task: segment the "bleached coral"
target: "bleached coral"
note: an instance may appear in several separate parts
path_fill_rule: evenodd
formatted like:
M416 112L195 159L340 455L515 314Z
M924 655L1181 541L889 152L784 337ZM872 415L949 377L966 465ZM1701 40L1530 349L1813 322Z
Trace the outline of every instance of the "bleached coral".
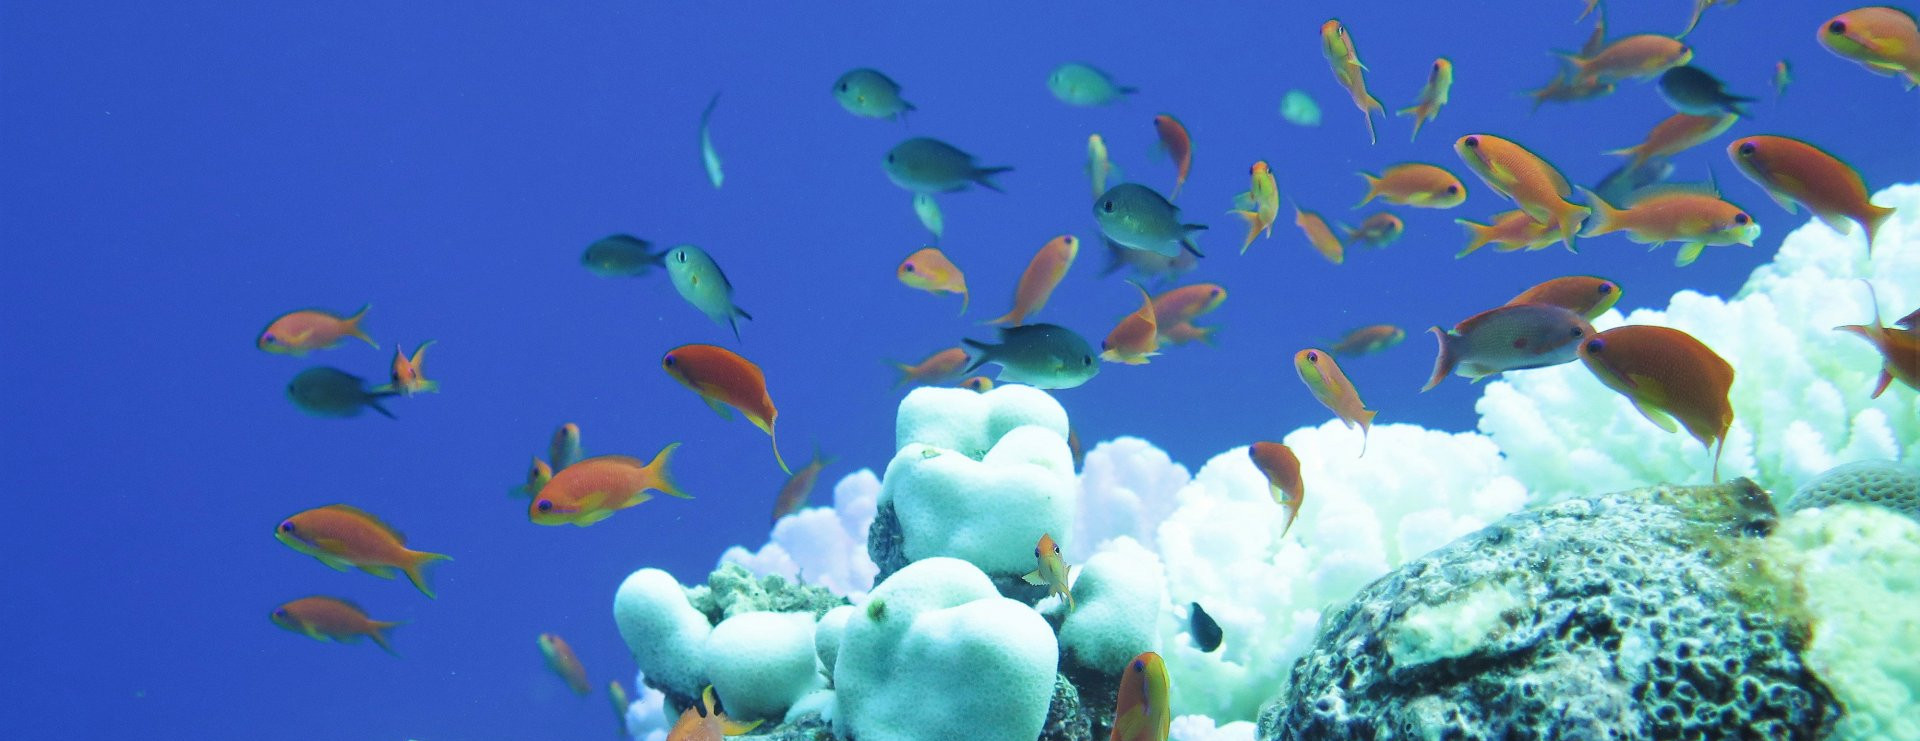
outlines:
M673 721L666 716L665 697L663 693L646 685L644 672L636 672L633 682L634 694L625 712L624 721L627 736L637 741L664 741Z
M758 576L776 574L808 584L824 587L836 595L855 598L871 589L878 570L867 554L866 541L881 486L873 471L864 469L841 479L834 487L834 507L806 508L782 518L774 527L770 541L754 553L735 545L722 554L720 563L737 563Z
M1108 540L1125 535L1150 549L1156 548L1155 529L1177 505L1175 494L1192 480L1188 470L1147 441L1136 437L1122 437L1096 444L1086 455L1080 476L1080 505L1075 517L1075 533L1071 544L1062 547L1069 562L1082 562Z
M1166 602L1166 576L1156 555L1129 538L1121 537L1108 542L1081 568L1073 589L1077 606L1064 617L1058 632L1060 646L1086 667L1115 674L1140 652L1159 649L1163 606Z
M1665 311L1639 309L1624 317L1612 311L1593 322L1601 330L1625 323L1670 326L1694 335L1736 368L1731 395L1736 416L1720 466L1722 477L1745 475L1774 491L1791 491L1797 483L1840 463L1868 458L1920 461L1920 396L1897 382L1877 400L1868 398L1882 365L1881 357L1867 344L1832 327L1870 322L1874 314L1863 278L1876 287L1882 318L1889 321L1920 305L1920 186L1900 185L1881 192L1873 200L1900 210L1882 229L1870 262L1858 236L1844 237L1815 220L1787 235L1773 262L1756 270L1735 298L1727 300L1684 291L1674 296ZM1478 406L1480 429L1500 444L1513 475L1525 482L1536 498L1634 487L1653 482L1705 482L1710 476L1711 453L1685 434L1669 434L1641 418L1621 395L1606 391L1583 365L1576 363L1515 374L1489 384Z
M1216 726L1213 720L1204 716L1188 715L1174 718L1171 724L1169 736L1170 741L1255 741L1258 727L1253 723L1245 721L1238 721Z

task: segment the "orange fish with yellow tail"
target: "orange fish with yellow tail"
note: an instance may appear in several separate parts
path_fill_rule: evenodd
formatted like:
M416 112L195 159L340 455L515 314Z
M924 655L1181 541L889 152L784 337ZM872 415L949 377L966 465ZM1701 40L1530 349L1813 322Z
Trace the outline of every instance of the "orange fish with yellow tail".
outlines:
M1075 604L1071 591L1072 567L1064 562L1061 549L1049 534L1043 534L1037 544L1034 553L1037 560L1037 569L1021 577L1029 585L1049 587L1049 596L1059 596L1064 597L1068 610L1073 611Z
M550 526L565 524L585 527L606 519L619 510L636 506L652 498L646 491L657 491L682 499L694 498L679 489L668 468L670 456L680 445L676 442L665 446L648 464L627 456L612 455L587 458L557 473L535 496L528 509L530 521Z
M1876 295L1870 281L1868 285L1870 300L1873 304L1873 324L1838 326L1836 330L1852 333L1871 343L1884 357L1883 367L1870 398L1878 398L1890 385L1893 380L1898 380L1910 388L1920 390L1920 332L1915 331L1914 322L1920 311L1908 315L1900 321L1904 329L1882 326Z
M1805 142L1785 137L1763 135L1746 137L1730 143L1727 151L1732 160L1745 176L1766 190L1773 200L1790 213L1795 213L1795 203L1805 206L1833 230L1842 234L1851 233L1850 220L1864 226L1870 258L1875 236L1882 225L1895 213L1895 209L1872 204L1865 184L1858 172L1837 158Z
M365 636L390 655L398 656L389 642L388 633L402 622L373 620L357 605L346 600L325 596L310 596L282 604L269 615L272 622L283 628L321 641L348 643Z
M1615 305L1622 295L1622 291L1618 284L1610 280L1593 276L1565 276L1540 283L1509 300L1508 305L1525 304L1540 304L1562 307L1591 321Z
M722 741L726 737L746 734L758 727L764 721L758 720L751 723L741 723L730 719L718 709L713 688L710 684L703 690L701 707L690 707L683 711L678 720L666 736L666 741Z
M435 381L427 379L424 375L424 353L435 341L428 340L417 347L411 357L398 348L392 362L390 383L375 387L369 390L375 393L391 392L411 396L417 393L439 392L439 384Z
M1249 448L1249 455L1256 467L1267 479L1275 502L1283 507L1287 517L1280 536L1284 537L1297 518L1304 499L1304 484L1302 480L1299 459L1289 446L1280 443L1263 441L1252 444Z
M1370 424L1378 412L1366 408L1356 389L1329 353L1315 348L1309 348L1296 352L1294 364L1299 377L1318 401L1336 414L1349 429L1358 426L1363 432L1363 444L1360 455L1364 456Z
M1154 309L1154 301L1144 288L1135 283L1134 287L1139 291L1142 299L1141 307L1121 320L1102 342L1101 358L1106 361L1134 365L1147 364L1148 358L1158 355L1158 324Z
M764 374L758 366L732 351L714 345L690 344L672 349L662 357L662 367L668 374L699 395L707 404L724 418L731 418L728 407L736 408L755 425L769 435L776 461L783 472L791 475L792 471L780 456L775 429L777 411L767 390Z
M407 549L402 534L370 513L345 504L335 504L301 512L283 520L275 530L275 537L290 547L340 571L356 568L381 578L392 579L397 571L405 574L415 587L430 598L435 595L426 578L426 567L451 558L447 555Z
M1573 190L1561 173L1542 158L1516 143L1490 134L1468 134L1457 140L1454 147L1457 156L1495 191L1508 198L1535 220L1554 228L1570 251L1575 251L1574 239L1590 210L1566 200Z
M970 358L964 347L953 347L938 352L926 358L917 364L892 363L901 375L895 385L896 389L909 385L936 385L947 381L969 362Z
M310 309L291 312L274 319L256 339L256 347L270 353L303 356L312 350L332 348L348 337L358 338L378 350L378 344L360 326L370 308L370 303L351 316L341 317L322 310Z
M1110 741L1168 741L1172 712L1169 704L1170 684L1164 660L1156 653L1149 651L1140 654L1128 662L1120 681Z
M1718 482L1718 461L1735 414L1728 397L1735 371L1726 361L1689 334L1666 326L1626 325L1603 331L1580 343L1577 355L1603 384L1627 397L1644 417L1668 432L1677 432L1683 426L1697 440L1713 450L1713 479Z
M549 668L557 674L577 695L586 696L591 692L584 667L571 647L560 637L551 633L542 633L537 638L537 644L545 658Z
M1053 291L1064 277L1077 256L1079 240L1071 235L1059 235L1043 245L1029 262L1016 287L1013 308L1006 314L983 323L1017 325L1024 323L1027 317L1044 307Z
M896 273L899 280L905 285L931 293L953 293L963 296L959 314L964 315L970 300L963 272L938 248L927 247L910 254L898 267Z

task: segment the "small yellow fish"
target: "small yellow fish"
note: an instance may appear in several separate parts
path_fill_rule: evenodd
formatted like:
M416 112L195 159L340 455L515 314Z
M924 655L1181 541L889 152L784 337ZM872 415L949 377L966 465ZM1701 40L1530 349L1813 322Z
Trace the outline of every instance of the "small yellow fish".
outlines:
M1248 231L1241 250L1243 255L1256 237L1263 231L1270 237L1273 225L1277 219L1279 204L1279 192L1273 175L1266 161L1257 161L1250 170L1251 182L1249 190L1235 197L1235 209L1228 212L1240 217L1248 223Z
M1287 518L1279 537L1284 537L1296 519L1304 500L1304 486L1301 475L1299 459L1289 446L1280 443L1263 441L1252 444L1249 448L1249 454L1256 467L1267 478L1274 501L1283 507Z
M1316 399L1333 412L1351 429L1357 424L1363 430L1363 444L1360 456L1365 456L1367 434L1377 413L1366 408L1357 391L1330 354L1315 347L1296 352L1294 363L1298 375Z
M1049 534L1043 534L1038 542L1034 552L1037 562L1037 570L1025 574L1022 578L1027 584L1049 587L1049 596L1064 596L1069 612L1075 608L1074 599L1070 589L1072 578L1072 567L1065 563L1061 554L1061 550Z
M1296 204L1296 216L1295 223L1302 231L1316 251L1331 263L1338 265L1344 261L1344 247L1323 218L1315 212L1303 210Z
M1364 74L1367 69L1361 62L1349 32L1337 19L1330 19L1321 26L1322 50L1338 83L1347 90L1355 105L1365 116L1371 144L1377 143L1372 114L1378 112L1385 117L1385 107L1367 91Z
M552 479L553 472L549 464L536 456L532 460L525 483L511 487L509 491L510 495L530 497L535 495Z
M417 347L412 356L407 356L403 350L397 349L391 368L391 383L373 387L370 391L375 393L386 392L400 393L410 397L417 393L439 392L439 382L425 378L423 367L425 350L435 342L429 339Z
M1411 141L1415 140L1423 124L1435 118L1440 110L1449 100L1450 88L1453 82L1453 68L1450 60L1443 57L1435 60L1431 66L1428 79L1415 104L1396 113L1401 116L1410 115L1415 117Z
M897 277L905 285L932 293L956 293L962 296L962 303L959 314L964 314L970 300L964 276L960 269L937 248L927 247L914 252L897 267Z

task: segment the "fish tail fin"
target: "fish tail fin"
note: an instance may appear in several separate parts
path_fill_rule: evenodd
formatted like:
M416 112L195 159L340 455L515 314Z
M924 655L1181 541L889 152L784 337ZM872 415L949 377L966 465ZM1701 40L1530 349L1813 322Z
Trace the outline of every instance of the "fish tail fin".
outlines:
M1249 228L1239 254L1244 254L1266 225L1262 223L1258 211L1234 210L1229 212L1246 221Z
M970 303L970 294L964 286L958 291L962 297L962 304L958 315L962 316L965 314Z
M1620 231L1623 227L1619 218L1623 212L1605 201L1599 194L1580 186L1579 191L1585 195L1591 211L1591 218L1587 220L1586 229L1580 236L1590 237Z
M1047 584L1046 580L1037 568L1036 570L1029 572L1021 577L1022 581L1030 585L1041 586Z
M694 498L683 491L675 480L669 466L671 454L680 446L679 441L667 445L658 452L652 461L647 464L646 469L652 472L654 479L654 488L669 496L685 499Z
M1712 483L1718 484L1720 480L1718 472L1718 467L1721 456L1724 450L1724 445L1727 437L1723 433L1717 440L1715 446L1712 467Z
M411 556L411 562L405 565L402 570L415 587L430 598L437 598L428 578L427 567L445 561L452 561L451 557L444 554L419 551L412 551Z
M995 175L1013 170L1013 167L991 167L976 169L973 173L971 179L979 185L995 192L1005 193L991 178Z
M1422 112L1416 119L1413 126L1409 141L1413 142L1417 141L1417 137L1422 127L1431 117Z
M1553 212L1549 224L1557 224L1560 239L1571 253L1578 253L1575 241L1583 224L1594 211L1594 209L1563 201L1563 207Z
M998 324L1017 325L1021 323L1025 316L1016 308L1001 316L981 322L982 325L991 324Z
M356 313L344 320L348 334L364 341L375 349L379 349L378 343L361 328L360 324L370 310L371 304L367 302Z
M403 622L395 621L370 621L370 630L367 636L384 651L396 658L400 658L399 654L395 651L390 642L390 634L392 630L403 625Z
M1456 223L1462 226L1469 237L1469 243L1455 255L1456 259L1464 257L1494 240L1494 228L1490 225L1484 225L1465 219L1455 219Z
M1378 99L1367 93L1366 101L1360 105L1365 118L1371 144L1377 144L1377 136L1372 113L1377 110L1384 116L1386 111Z
M908 364L896 361L886 360L885 363L895 369L899 373L899 377L893 387L896 390L904 387L912 381L913 366Z
M397 417L380 402L381 399L397 395L399 391L389 390L370 392L365 401L366 405L378 413L390 419L397 420Z
M1367 449L1370 436L1370 428L1373 421L1377 414L1375 410L1364 409L1357 415L1356 419L1363 432L1363 443L1359 458L1363 457Z
M962 375L970 374L990 360L997 345L993 345L968 338L963 338L962 343L966 346L979 351L979 353L962 373Z
M1200 251L1192 237L1192 232L1210 229L1206 224L1181 224L1183 232L1181 239L1181 246L1196 257L1201 258L1207 257L1204 253Z
M1429 381L1420 391L1424 392L1435 387L1454 371L1459 361L1457 346L1457 338L1436 325L1429 330L1436 338L1438 346L1434 369Z
M1380 178L1368 172L1361 171L1356 173L1366 181L1368 188L1367 192L1361 201L1355 204L1352 208L1357 208L1366 204L1379 195L1379 190Z
M1865 228L1868 251L1868 256L1871 257L1874 240L1878 230L1886 221L1894 215L1896 209L1878 206L1868 202L1867 207L1867 213L1863 223Z

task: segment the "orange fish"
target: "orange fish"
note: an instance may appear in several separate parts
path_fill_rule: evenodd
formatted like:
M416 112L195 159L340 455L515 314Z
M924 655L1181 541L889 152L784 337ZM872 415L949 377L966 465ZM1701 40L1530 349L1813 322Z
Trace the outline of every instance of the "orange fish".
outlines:
M1049 534L1043 534L1038 542L1034 552L1037 562L1037 570L1025 574L1022 578L1027 584L1050 587L1048 596L1064 596L1069 612L1074 609L1074 599L1070 590L1072 567L1064 562L1060 548Z
M1492 188L1510 199L1535 220L1556 228L1569 250L1574 250L1574 238L1590 210L1566 200L1572 189L1561 173L1543 159L1514 142L1489 134L1469 134L1456 141L1455 153Z
M905 285L932 293L957 293L963 297L960 314L964 314L969 302L969 296L962 271L937 248L927 247L914 252L900 264L896 271L898 279Z
M575 693L581 696L589 695L591 691L584 667L571 647L560 637L551 633L541 633L537 638L537 644L545 657L548 667L564 680Z
M1607 279L1591 276L1567 276L1549 280L1533 287L1514 297L1507 305L1528 304L1539 304L1561 307L1581 316L1590 321L1614 306L1623 293L1617 284Z
M1916 332L1913 323L1920 310L1900 320L1907 327L1903 330L1882 326L1877 300L1872 284L1867 283L1874 313L1872 325L1841 325L1835 330L1853 333L1871 343L1883 356L1884 364L1871 398L1878 398L1896 378L1910 388L1920 390L1920 332Z
M1556 78L1543 87L1522 92L1533 100L1533 110L1537 110L1545 102L1578 102L1612 94L1616 88L1613 82L1590 81L1582 82L1564 76Z
M536 456L532 460L525 483L511 487L509 491L510 495L531 497L537 494L553 476L553 471L549 464Z
M1294 362L1297 373L1316 399L1339 417L1350 430L1357 424L1363 430L1363 445L1360 455L1364 456L1366 438L1377 412L1367 409L1350 380L1344 374L1330 354L1314 348L1297 351Z
M529 520L537 524L553 526L564 524L586 527L611 517L617 511L638 505L653 498L646 491L656 491L682 499L694 498L677 488L668 466L670 456L679 445L676 441L666 446L648 464L627 456L612 455L587 458L559 472L538 493L528 507Z
M1356 228L1341 227L1345 233L1342 240L1349 244L1361 244L1379 248L1383 248L1392 244L1404 233L1405 225L1401 219L1390 212L1382 211L1370 215Z
M961 381L957 386L980 393L985 393L994 387L994 383L992 379L984 376L972 376Z
M1431 66L1428 79L1415 104L1396 113L1400 116L1413 115L1415 119L1411 141L1416 140L1422 125L1436 117L1440 108L1449 101L1450 88L1453 82L1453 68L1450 60L1443 57L1435 60Z
M1355 105L1365 116L1371 144L1378 143L1372 116L1375 111L1385 116L1384 106L1368 92L1364 78L1366 67L1360 61L1350 34L1337 19L1331 19L1322 24L1321 35L1323 53L1336 80L1349 94Z
M1337 265L1344 261L1344 249L1342 244L1319 214L1301 209L1296 202L1296 224L1308 238L1311 245L1328 261Z
M1390 166L1379 176L1364 172L1357 173L1369 184L1365 198L1354 207L1364 205L1377 197L1389 203L1427 208L1451 208L1465 201L1466 195L1465 187L1458 178L1443 168L1423 163L1405 163Z
M1146 364L1150 357L1158 355L1158 326L1153 300L1146 290L1137 284L1132 284L1140 292L1143 302L1141 307L1121 320L1101 344L1102 350L1100 356L1103 360L1132 365Z
M1586 56L1568 54L1562 55L1571 66L1575 83L1613 82L1654 77L1671 68L1687 64L1692 58L1692 50L1675 38L1654 34L1638 34L1617 39L1594 54Z
M1154 311L1157 321L1163 324L1189 322L1218 308L1228 296L1225 289L1217 284L1199 283L1169 290L1153 298Z
M1871 204L1866 186L1858 173L1839 159L1805 142L1785 137L1762 135L1737 139L1728 146L1728 154L1741 171L1751 180L1765 189L1775 202L1790 213L1795 213L1795 203L1805 206L1831 228L1842 234L1850 234L1849 219L1865 227L1869 258L1875 233L1896 210Z
M1122 674L1110 737L1110 741L1168 741L1172 714L1169 702L1170 683L1164 662L1157 653L1148 651L1138 655L1128 663Z
M758 366L735 353L722 347L700 344L690 344L675 348L663 356L662 365L667 373L700 395L707 404L724 418L731 418L727 406L740 410L750 421L769 435L776 461L784 473L791 475L792 471L780 456L775 429L777 411L767 391L764 375Z
M732 720L718 710L713 689L710 684L702 691L702 707L690 707L683 711L676 723L666 736L666 741L722 741L725 737L743 735L758 727L764 721L758 720L751 723L740 723Z
M424 351L435 342L430 340L418 346L414 354L409 358L403 350L397 349L391 368L391 383L375 387L369 390L375 393L387 392L404 394L408 396L425 392L438 392L439 388L437 381L426 379L423 371Z
M1693 0L1693 9L1686 27L1678 36L1683 37L1696 27L1706 9L1716 5L1725 5L1730 6L1736 4L1738 0Z
M1304 486L1301 475L1300 462L1289 446L1280 443L1263 441L1252 444L1249 448L1249 454L1255 466L1267 478L1274 501L1283 507L1287 518L1280 537L1284 537L1296 519L1304 500Z
M406 575L416 588L431 598L436 596L426 580L425 570L427 566L452 559L447 555L407 549L403 535L371 514L346 504L335 504L298 513L282 521L275 530L275 537L296 551L312 556L340 572L354 567L378 577L392 579L396 570Z
M1163 342L1175 345L1182 345L1197 341L1207 344L1213 344L1213 335L1217 330L1218 326L1197 326L1188 321L1171 325L1161 325L1160 330Z
M1389 324L1378 324L1358 328L1348 333L1341 340L1330 346L1330 351L1337 355L1358 356L1374 354L1394 347L1405 339L1406 333L1402 328Z
M824 467L832 463L833 459L824 457L816 450L813 460L792 475L781 487L775 499L770 522L776 523L782 518L802 508L807 502Z
M901 376L895 385L896 389L909 385L935 385L946 382L971 360L963 347L953 347L935 353L917 364L892 363L900 371Z
M1177 175L1176 184L1168 197L1169 201L1177 200L1180 191L1189 174L1192 162L1192 148L1190 136L1185 126L1172 115L1163 113L1155 116L1153 122L1159 141L1160 146L1173 160L1177 166Z
M1668 432L1677 432L1682 425L1697 440L1714 450L1713 479L1718 482L1718 461L1735 414L1728 398L1735 371L1725 360L1687 333L1662 326L1625 325L1598 333L1579 345L1578 356L1603 384L1627 397L1647 419Z
M1760 226L1739 206L1722 200L1715 193L1672 187L1643 189L1629 208L1616 209L1596 194L1582 189L1594 213L1583 236L1591 237L1618 231L1626 232L1631 241L1658 246L1670 241L1682 242L1682 246L1675 258L1676 267L1689 265L1710 245L1737 245L1751 246L1760 233Z
M372 620L357 604L339 598L324 596L310 596L282 604L270 614L270 619L278 626L324 642L331 641L347 643L364 636L391 655L398 656L388 641L388 633L402 622Z
M1657 124L1648 134L1643 142L1631 147L1610 151L1604 154L1630 157L1628 169L1636 168L1650 159L1658 157L1669 157L1715 138L1726 131L1740 118L1732 113L1713 116L1700 116L1683 113L1676 113Z
M1007 314L983 323L1015 325L1023 324L1026 317L1037 312L1044 307L1053 291L1064 277L1077 256L1079 240L1071 235L1060 235L1047 242L1032 258L1017 284L1013 307Z
M1840 57L1858 62L1869 71L1876 74L1901 77L1906 90L1911 90L1920 83L1920 26L1911 12L1893 7L1871 6L1852 10L1834 17L1821 27L1817 37L1821 44Z
M1490 224L1482 224L1459 218L1455 222L1465 227L1470 238L1468 245L1455 255L1456 259L1463 257L1490 243L1499 245L1496 249L1501 251L1536 250L1553 244L1559 239L1550 226L1536 220L1522 210L1513 210L1494 215Z
M294 311L275 318L256 339L256 347L270 353L303 356L312 350L332 348L348 337L356 337L378 350L378 345L360 326L370 307L370 303L351 316L343 318L323 310L311 309Z

